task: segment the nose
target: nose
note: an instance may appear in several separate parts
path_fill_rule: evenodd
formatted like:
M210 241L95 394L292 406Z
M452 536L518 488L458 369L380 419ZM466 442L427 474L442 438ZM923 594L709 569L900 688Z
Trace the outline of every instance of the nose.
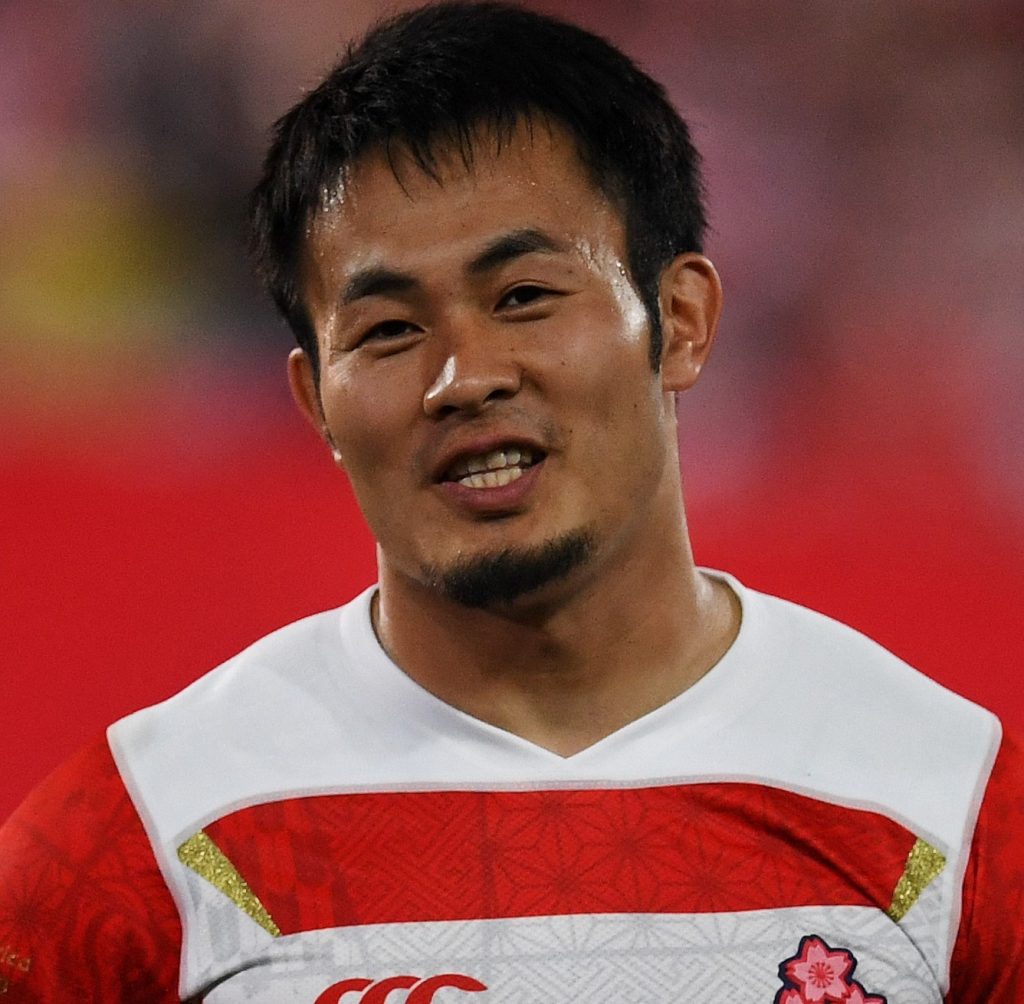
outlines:
M424 412L430 417L440 417L458 411L479 412L495 401L512 397L520 389L521 371L512 351L501 343L494 333L477 329L460 333L457 337L446 339L440 356L441 364L423 397Z

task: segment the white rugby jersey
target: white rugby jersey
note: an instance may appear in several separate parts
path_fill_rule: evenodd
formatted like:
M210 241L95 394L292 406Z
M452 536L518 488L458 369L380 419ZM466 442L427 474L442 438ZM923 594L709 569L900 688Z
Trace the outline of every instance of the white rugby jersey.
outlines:
M739 636L717 666L676 699L572 757L563 758L448 706L414 683L385 654L371 630L369 590L345 607L305 619L268 636L170 700L124 719L107 733L118 776L142 822L138 840L153 861L145 881L164 884L180 922L147 956L175 953L176 986L158 1000L327 1004L576 1004L590 1001L911 1004L951 1001L1019 1001L998 989L1024 976L1024 923L1010 912L1022 895L1021 811L1024 789L1017 748L1002 744L996 717L928 680L858 633L816 613L744 588L730 579L743 607ZM1009 822L1014 838L981 850L977 839ZM979 809L997 825L979 827Z

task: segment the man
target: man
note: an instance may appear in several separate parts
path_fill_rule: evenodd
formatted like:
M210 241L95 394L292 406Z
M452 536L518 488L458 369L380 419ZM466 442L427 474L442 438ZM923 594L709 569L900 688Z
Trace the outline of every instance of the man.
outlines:
M696 381L713 342L721 301L720 279L701 251L703 216L694 149L660 88L607 44L571 26L503 5L452 3L403 15L377 28L280 124L252 205L257 255L274 298L299 338L287 370L295 399L349 478L378 543L379 585L349 604L273 633L168 702L127 718L45 785L2 832L0 938L8 1000L392 1002L748 1001L803 1002L1019 1001L1024 958L1021 752L991 715L934 685L852 630L694 566L680 492L674 399Z

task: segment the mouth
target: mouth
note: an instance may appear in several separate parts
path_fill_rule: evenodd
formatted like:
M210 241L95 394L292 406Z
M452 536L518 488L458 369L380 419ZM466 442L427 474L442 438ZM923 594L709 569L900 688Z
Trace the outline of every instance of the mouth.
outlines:
M467 488L477 490L504 487L521 478L527 470L544 460L544 452L534 448L510 443L484 453L468 454L458 457L442 476L441 481L453 482Z

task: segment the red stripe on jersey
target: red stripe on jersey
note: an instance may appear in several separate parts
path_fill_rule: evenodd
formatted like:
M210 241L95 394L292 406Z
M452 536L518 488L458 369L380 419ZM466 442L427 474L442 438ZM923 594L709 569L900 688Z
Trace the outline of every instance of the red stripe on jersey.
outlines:
M834 805L780 789L746 783L704 783L627 789L365 793L299 798L249 807L212 823L205 830L236 867L284 933L363 924L601 913L704 913L820 905L864 905L887 909L916 836L881 814Z

